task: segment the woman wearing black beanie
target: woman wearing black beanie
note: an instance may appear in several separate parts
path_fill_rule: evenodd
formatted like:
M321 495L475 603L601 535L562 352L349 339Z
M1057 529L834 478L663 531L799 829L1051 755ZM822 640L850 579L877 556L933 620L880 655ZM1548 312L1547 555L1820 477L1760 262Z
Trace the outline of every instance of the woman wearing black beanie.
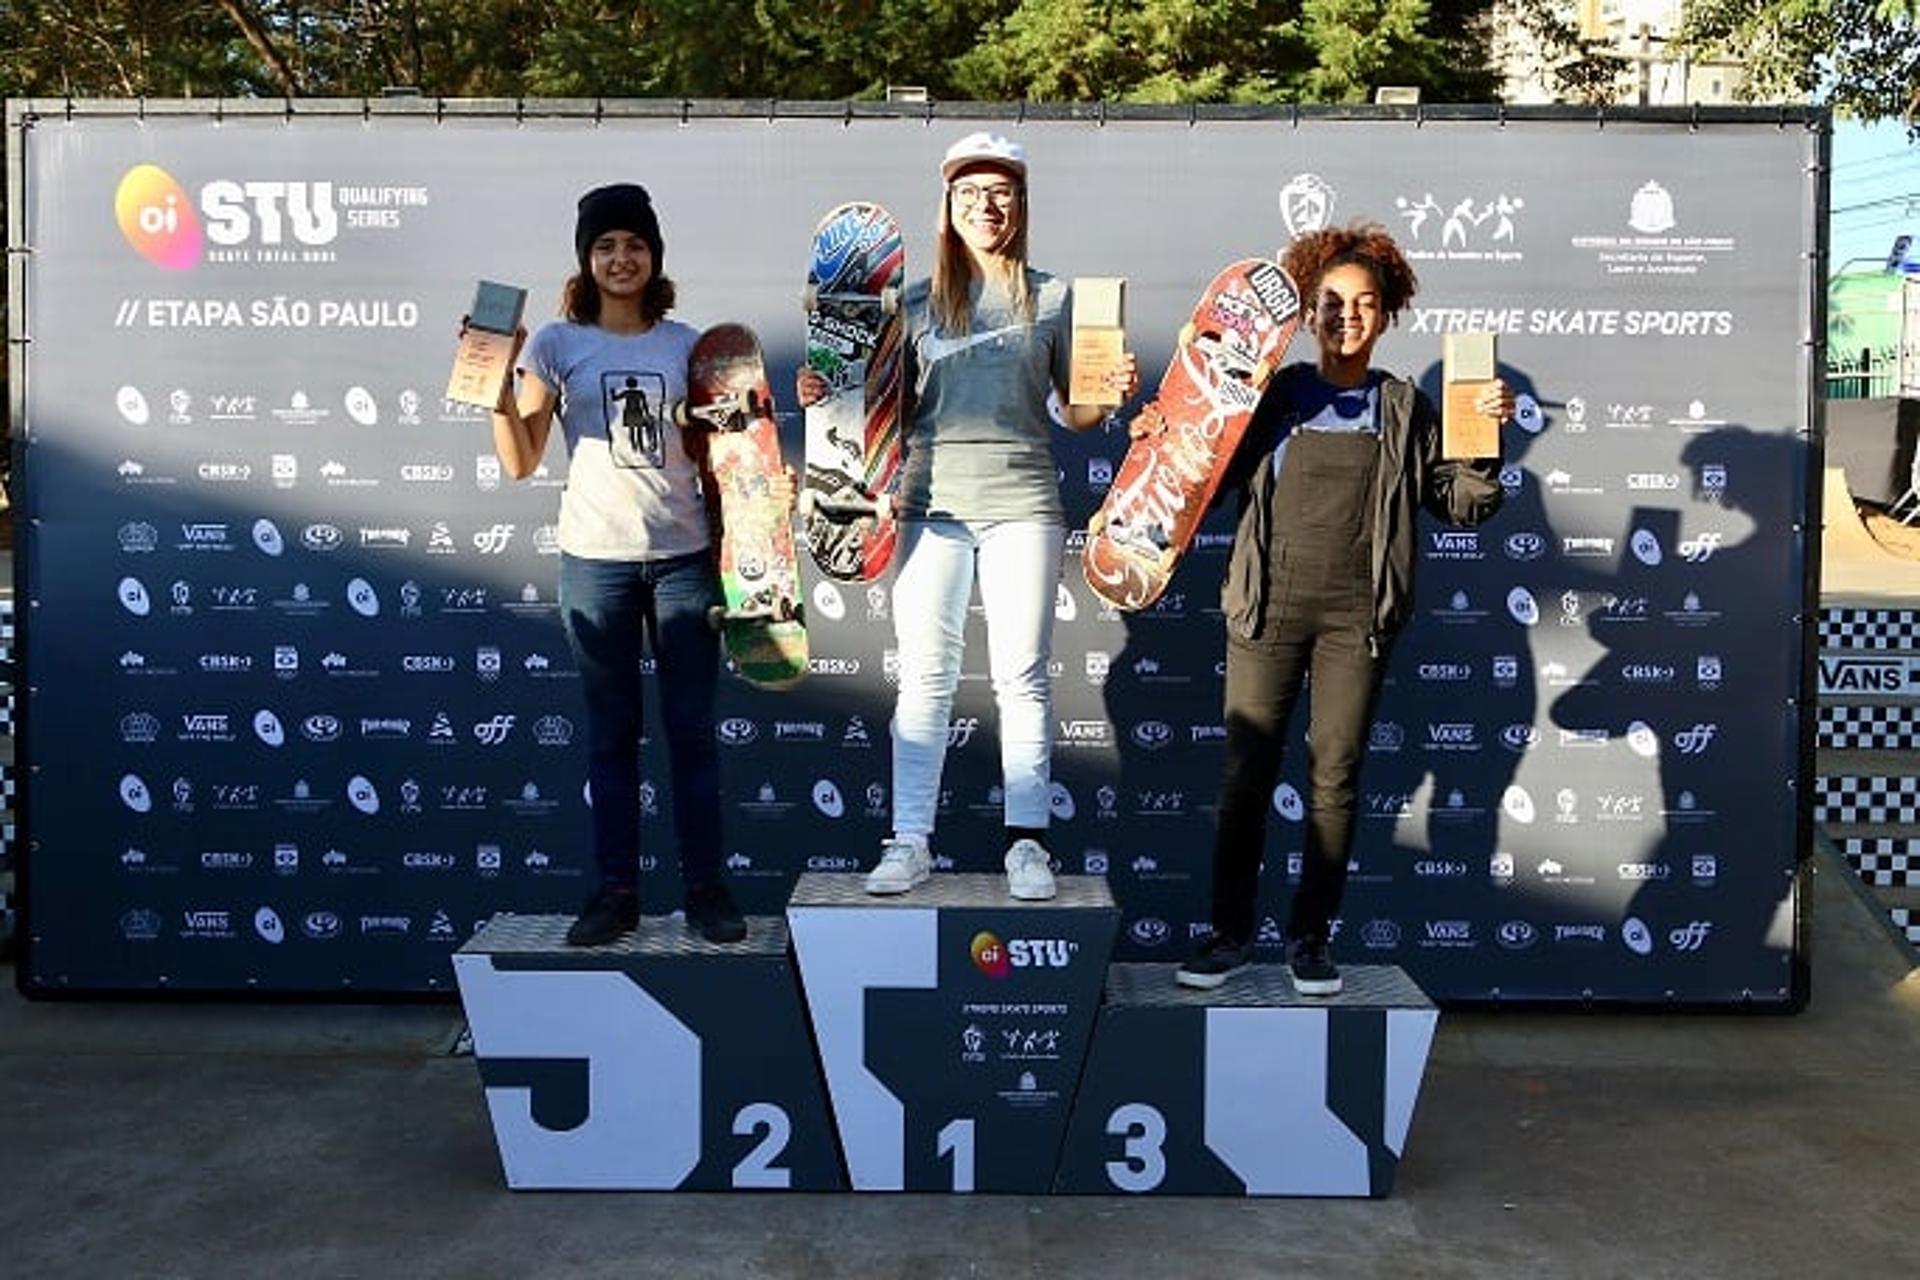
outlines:
M634 927L638 920L642 654L649 646L657 662L660 722L667 741L687 925L712 942L738 942L746 926L722 879L718 764L713 723L720 650L706 614L721 601L711 543L709 498L701 483L700 439L677 428L674 408L686 398L688 359L697 331L666 316L675 301L657 215L643 186L619 184L593 189L580 198L574 240L579 270L563 287L562 318L540 327L518 358L518 386L504 391L493 418L495 448L508 475L524 479L539 466L556 416L564 433L570 463L559 516L561 618L579 671L588 712L593 843L600 882L567 935L573 945L602 945Z

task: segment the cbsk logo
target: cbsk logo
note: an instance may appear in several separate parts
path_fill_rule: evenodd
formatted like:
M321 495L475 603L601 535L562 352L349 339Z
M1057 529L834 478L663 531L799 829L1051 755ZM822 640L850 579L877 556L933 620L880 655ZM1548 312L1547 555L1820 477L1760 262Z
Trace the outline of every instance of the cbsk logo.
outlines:
M173 176L157 165L141 164L126 172L115 193L115 214L123 234L135 251L166 270L188 270L201 263L205 240L224 247L237 247L253 239L266 246L280 246L290 238L309 248L329 244L337 237L339 221L331 181L213 181L200 188L199 211L206 219L204 231L185 190Z

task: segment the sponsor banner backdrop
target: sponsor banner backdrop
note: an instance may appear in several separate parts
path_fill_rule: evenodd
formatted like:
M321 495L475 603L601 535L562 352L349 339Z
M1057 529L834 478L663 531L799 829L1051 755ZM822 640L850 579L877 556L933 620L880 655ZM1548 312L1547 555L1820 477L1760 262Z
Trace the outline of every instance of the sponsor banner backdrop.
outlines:
M1028 148L1033 264L1062 276L1125 275L1130 343L1152 388L1196 292L1221 264L1323 225L1370 217L1392 229L1420 271L1421 293L1381 347L1381 362L1437 391L1443 334L1490 329L1523 411L1504 432L1506 509L1477 531L1421 526L1418 609L1395 651L1361 783L1363 812L1336 954L1403 967L1435 997L1780 1002L1791 988L1811 354L1807 342L1818 131L1768 120L1358 119L1040 120L509 116L200 114L148 104L144 115L20 115L19 383L25 387L22 575L27 592L30 988L413 992L450 984L450 952L494 911L571 911L591 887L582 702L555 606L562 443L528 482L503 480L483 413L442 400L459 320L481 277L528 287L530 324L552 315L571 264L574 200L593 184L637 179L654 193L683 320L747 322L763 338L790 461L802 450L790 389L802 348L800 290L813 223L837 202L877 199L903 221L910 275L927 270L945 146L988 122ZM1232 526L1220 511L1159 605L1122 617L1087 592L1071 540L1055 607L1053 848L1065 872L1106 875L1123 912L1118 959L1174 960L1205 927L1213 807L1222 754L1220 581ZM865 868L888 828L894 656L889 584L833 585L807 566L813 676L785 695L723 677L719 718L728 865L744 904L773 912L802 872ZM935 846L942 867L993 872L1003 849L995 714L977 610L952 723ZM1304 829L1305 747L1298 725L1272 812L1258 948L1275 959ZM1125 411L1103 428L1055 440L1069 519L1083 526L1125 451ZM679 902L664 746L645 744L642 845L649 907Z

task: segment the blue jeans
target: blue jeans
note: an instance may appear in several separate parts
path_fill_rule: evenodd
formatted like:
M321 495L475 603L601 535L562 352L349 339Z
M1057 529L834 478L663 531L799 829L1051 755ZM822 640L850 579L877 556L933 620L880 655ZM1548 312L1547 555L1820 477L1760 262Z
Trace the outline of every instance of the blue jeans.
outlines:
M703 552L656 561L602 561L561 555L559 610L581 679L587 710L594 852L603 886L632 889L638 882L643 644L649 644L656 659L661 713L670 761L673 813L684 885L691 887L718 881L721 873L720 793L714 715L720 644L707 619L708 608L721 602L711 554Z

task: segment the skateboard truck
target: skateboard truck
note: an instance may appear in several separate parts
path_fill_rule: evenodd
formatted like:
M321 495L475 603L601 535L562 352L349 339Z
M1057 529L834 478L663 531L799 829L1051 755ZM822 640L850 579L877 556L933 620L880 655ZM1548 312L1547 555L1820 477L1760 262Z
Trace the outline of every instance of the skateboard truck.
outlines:
M1141 526L1136 526L1117 519L1110 519L1104 522L1104 529L1109 539L1121 548L1136 548L1152 551L1155 555L1165 553L1173 543L1163 527L1156 522Z
M751 389L689 411L684 404L679 407L680 426L688 425L690 419L701 423L713 430L739 431L745 429L748 422L757 417L769 416L762 411L768 408Z
M891 495L868 496L855 486L846 486L832 494L824 495L812 490L805 490L799 495L798 508L803 517L818 514L824 517L853 517L872 516L885 519L891 512Z
M810 283L803 288L801 300L803 311L812 312L820 310L822 302L868 302L874 296L855 292L823 291L816 284ZM882 289L878 297L883 315L893 315L899 310L901 293L899 287L890 285Z
M740 607L729 610L723 605L710 606L707 614L709 625L718 632L728 622L766 622L770 623L804 621L804 607L784 595L775 601L758 597L743 602Z

